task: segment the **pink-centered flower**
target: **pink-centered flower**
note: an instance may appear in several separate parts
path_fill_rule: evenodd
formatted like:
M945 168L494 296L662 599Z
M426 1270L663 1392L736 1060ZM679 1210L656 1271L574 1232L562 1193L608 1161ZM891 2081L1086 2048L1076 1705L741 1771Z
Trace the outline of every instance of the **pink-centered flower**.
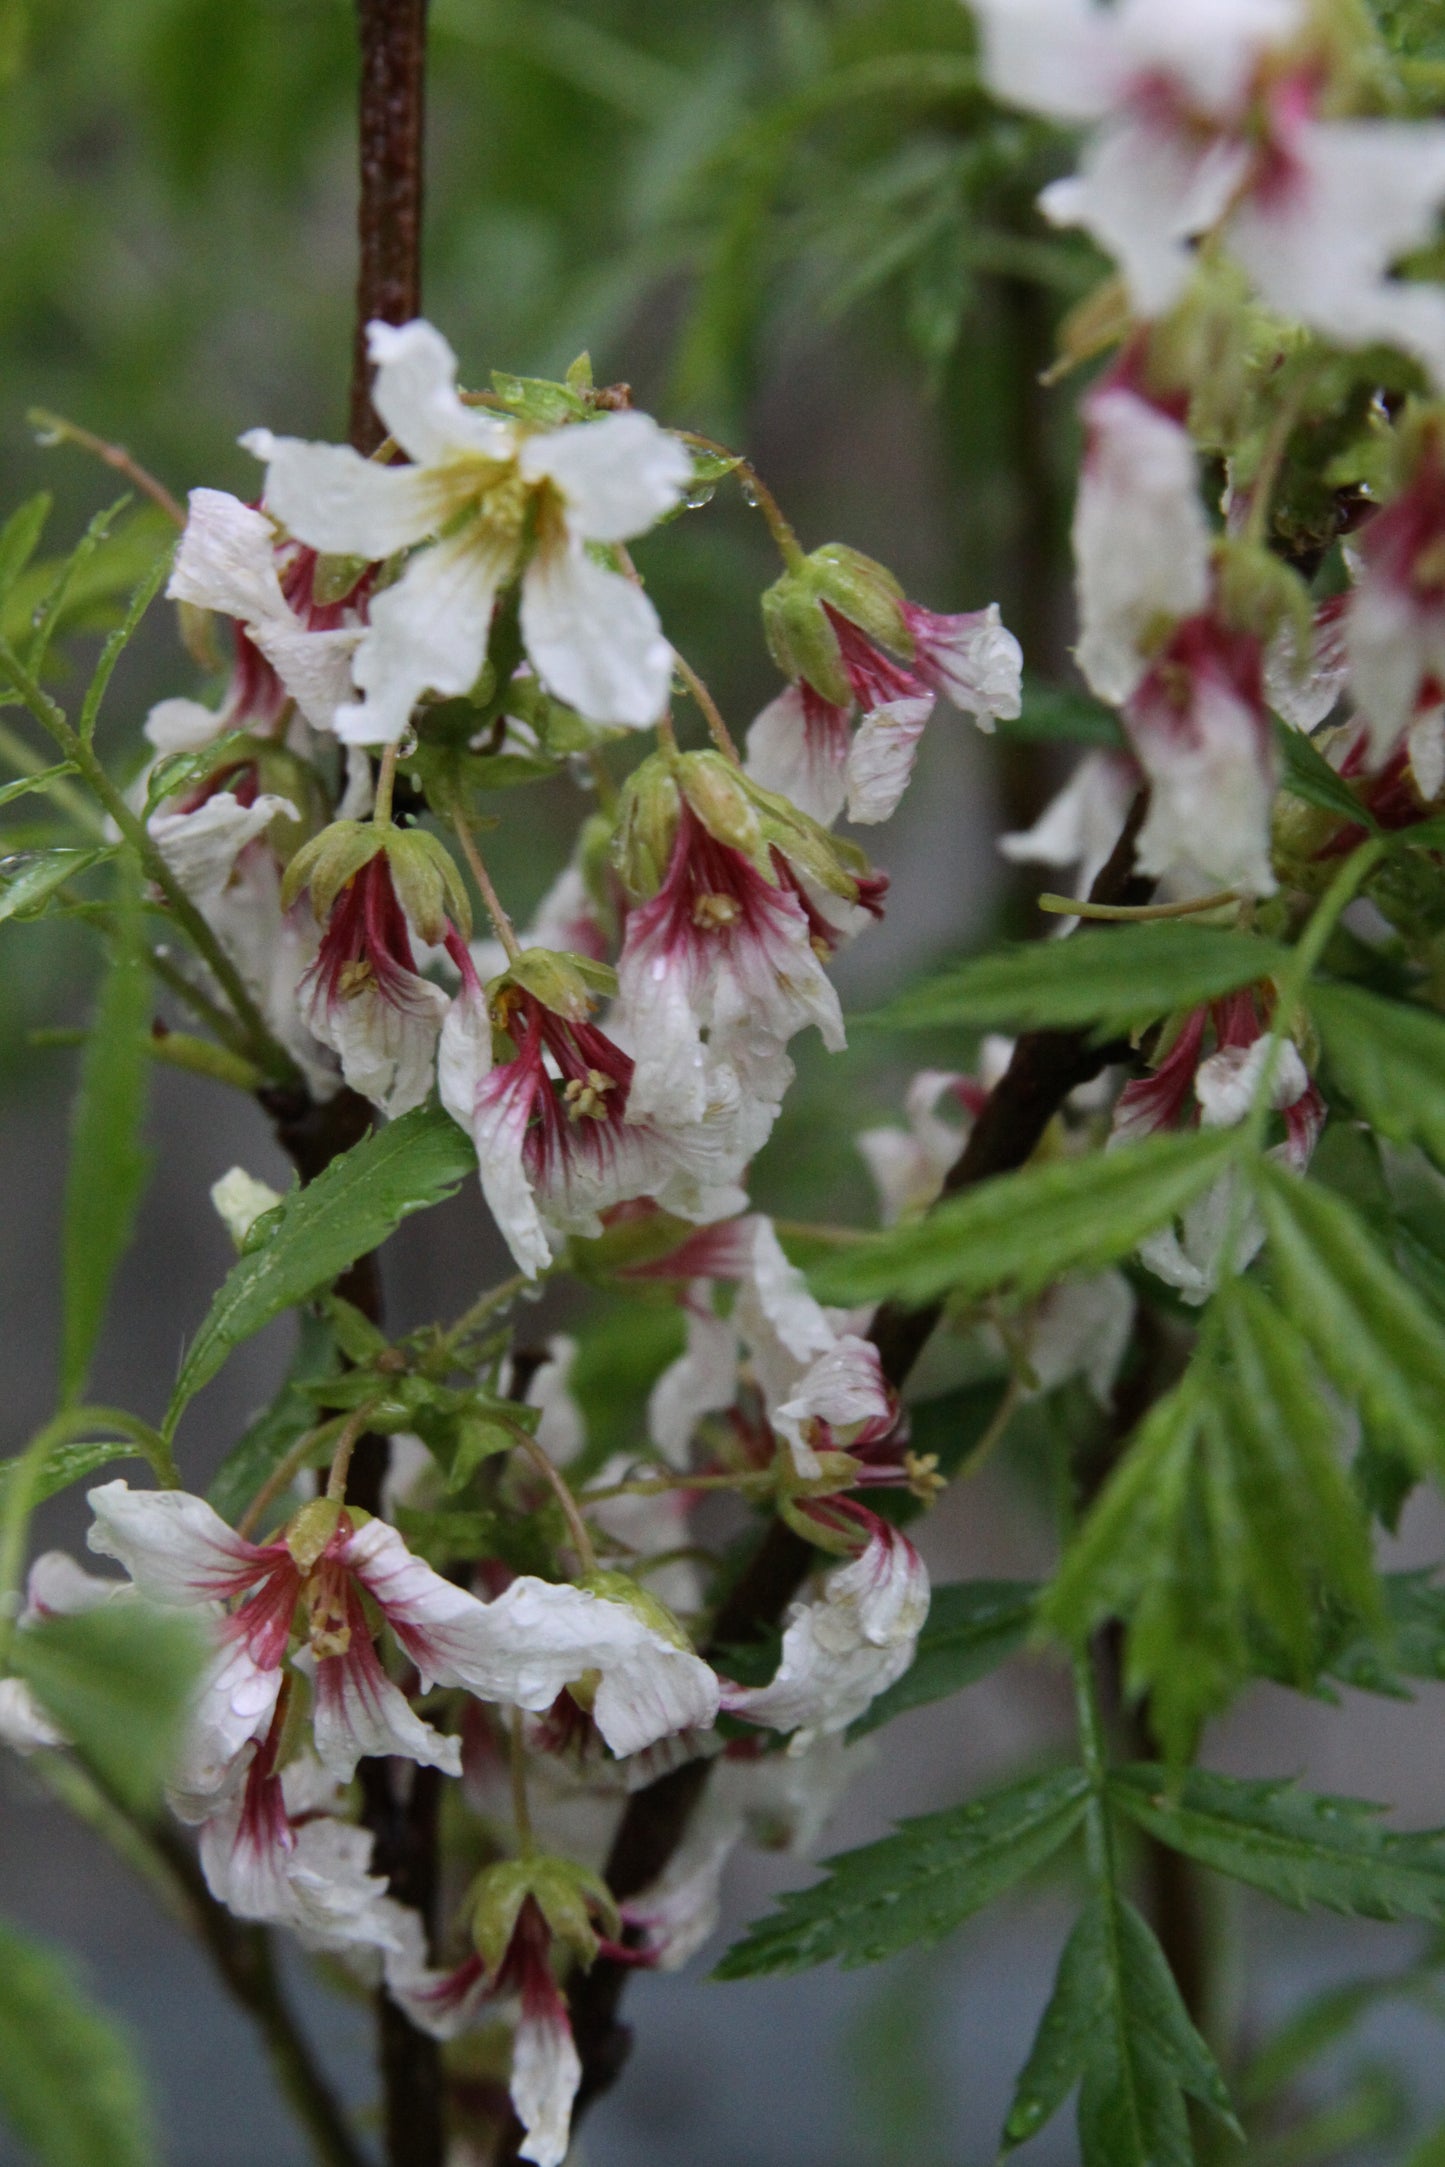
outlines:
M1094 124L1076 175L1044 190L1041 207L1056 223L1084 226L1121 267L1137 312L1155 318L1173 305L1191 274L1196 240L1216 232L1269 306L1350 348L1385 340L1419 356L1438 380L1445 380L1445 299L1436 288L1391 277L1397 259L1429 241L1445 188L1445 126L1322 117L1338 94L1324 51L1311 51L1307 0L1042 0L970 0L982 31L985 76L999 97L1063 121Z
M1151 784L1149 812L1138 838L1137 863L1146 876L1176 875L1267 896L1276 888L1270 860L1270 823L1276 785L1276 762L1263 687L1260 642L1251 634L1232 629L1213 611L1181 621L1127 702L1123 715L1131 744Z
M857 1556L827 1572L817 1597L795 1604L785 1630L778 1668L771 1682L759 1688L724 1684L722 1706L727 1713L791 1735L790 1751L805 1751L816 1738L842 1732L910 1666L930 1602L929 1575L915 1548L901 1532L847 1499L829 1499L828 1515L851 1524L863 1539Z
M661 1118L671 1126L701 1121L709 1103L709 1059L735 1057L746 1089L751 1056L772 1056L800 1029L815 1023L830 1051L846 1044L839 1001L819 957L830 949L814 931L807 900L775 851L771 879L748 854L713 835L683 798L667 873L657 894L628 913L618 986L635 1052L629 1119Z
M1352 686L1368 735L1372 765L1384 761L1419 720L1445 703L1445 461L1436 435L1428 435L1412 478L1404 490L1360 530L1355 542L1360 564L1359 578L1346 606L1345 635Z
M447 994L418 972L410 928L384 851L378 851L345 886L332 908L314 961L299 984L301 1013L312 1034L338 1055L347 1084L395 1118L423 1102L432 1086L439 1035L450 1005Z
M594 1673L593 1713L607 1744L620 1755L635 1752L676 1730L708 1727L716 1711L717 1680L696 1655L653 1627L628 1604L584 1589L523 1576L485 1605L411 1555L396 1530L377 1520L355 1527L344 1509L319 1548L316 1521L301 1517L284 1536L259 1546L234 1533L204 1501L182 1492L135 1493L121 1480L92 1491L91 1548L120 1559L145 1597L182 1607L236 1604L213 1613L217 1652L199 1695L177 1792L202 1801L230 1789L241 1753L269 1728L289 1662L312 1679L316 1751L329 1775L346 1782L362 1756L397 1756L460 1773L460 1743L426 1725L382 1666L371 1621L378 1613L426 1690L435 1683L537 1713L568 1686Z
M986 729L1020 714L1021 650L993 604L978 612L941 614L904 600L899 614L913 649L910 657L893 654L827 601L822 603L861 722L850 737L849 710L834 704L803 678L759 714L748 734L748 772L765 787L789 798L812 817L829 826L845 806L854 824L876 824L892 816L907 787L924 729L940 694Z
M603 1211L632 1198L655 1197L684 1216L704 1218L729 1208L733 1191L714 1195L708 1185L708 1138L701 1125L694 1137L633 1116L634 1061L609 1034L587 1020L562 1015L517 985L505 991L506 1028L516 1050L510 1060L493 1065L491 1025L482 989L464 966L464 987L446 1022L438 1071L443 1103L475 1141L483 1192L520 1268L531 1275L546 1268L567 1234L599 1235Z
M572 2108L581 2079L581 2064L573 2038L568 2010L551 1965L551 1935L537 1901L529 1895L521 1906L505 1954L492 1975L480 1955L472 1954L448 1972L429 1968L417 1934L407 1952L387 1957L387 1992L419 2028L440 2039L450 2039L476 2026L492 2002L515 1998L518 2008L509 2088L512 2103L526 2135L517 2155L539 2167L561 2167L568 2153Z

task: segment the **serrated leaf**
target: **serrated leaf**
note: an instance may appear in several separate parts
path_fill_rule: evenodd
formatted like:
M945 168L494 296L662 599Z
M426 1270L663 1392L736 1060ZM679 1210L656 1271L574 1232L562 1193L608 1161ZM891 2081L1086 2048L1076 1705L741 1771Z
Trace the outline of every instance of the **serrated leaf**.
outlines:
M140 2072L130 2048L106 2016L79 1989L66 1966L47 1951L0 1922L0 2111L29 2155L43 2167L152 2167L156 2157L149 2106Z
M404 1218L445 1200L475 1167L474 1147L459 1126L438 1108L418 1108L366 1138L332 1162L314 1182L290 1193L269 1217L265 1245L236 1261L187 1352L167 1416L168 1436L185 1405L220 1368L233 1349L290 1306L302 1302L338 1277L352 1262L380 1244Z
M1380 1134L1397 1143L1419 1143L1440 1164L1445 1166L1445 1019L1406 1003L1385 999L1354 985L1316 984L1309 989L1309 1005L1334 1073L1357 1108Z
M0 922L12 918L36 917L63 885L115 853L107 849L58 848L0 859Z
M1422 1468L1445 1466L1445 1345L1438 1324L1375 1241L1365 1222L1343 1199L1267 1163L1260 1170L1258 1194L1269 1235L1269 1260L1284 1307L1313 1347L1322 1366L1368 1421Z
M777 1911L757 1924L725 1955L715 1975L723 1980L795 1971L833 1960L848 1968L881 1960L915 1943L936 1941L1054 1853L1079 1824L1091 1793L1083 1771L1073 1769L1011 1785L969 1804L906 1822L884 1840L825 1862L826 1880L783 1897Z
M12 1636L9 1661L106 1786L135 1815L156 1811L187 1721L192 1693L209 1648L195 1616L155 1610L138 1603L112 1601L84 1614L48 1617Z
M1133 1907L1104 1889L1082 1913L1063 1952L1054 1990L1006 2119L1001 2148L1005 2155L1038 2133L1081 2078L1078 2118L1083 2167L1194 2167L1184 2094L1194 2097L1238 2133L1221 2077L1206 2044L1195 2030L1156 1938Z
M859 1737L910 1709L946 1697L990 1673L1025 1642L1033 1622L1037 1588L1032 1582L976 1581L939 1586L933 1589L928 1618L918 1641L914 1661L902 1678L875 1699L866 1713L852 1726L850 1736Z
M77 545L55 570L30 619L30 638L21 655L26 668L33 677L39 678L50 642L62 621L74 587L93 557L110 535L113 523L128 506L130 496L125 495L94 515Z
M1103 1038L1278 974L1288 963L1289 951L1279 944L1221 928L1165 922L1100 931L1082 930L1062 940L1027 942L968 961L902 993L870 1020L887 1027L913 1029L949 1026L1035 1028L1096 1026Z
M1366 1801L1312 1794L1289 1782L1250 1781L1193 1769L1177 1792L1167 1791L1164 1770L1147 1763L1113 1772L1109 1791L1115 1803L1155 1838L1207 1866L1263 1890L1297 1909L1317 1905L1340 1913L1388 1920L1408 1917L1445 1921L1445 1829L1399 1835L1380 1824L1382 1808Z
M146 1040L150 1001L138 876L123 860L110 962L86 1045L72 1121L70 1159L66 1181L63 1239L62 1399L72 1401L82 1390L102 1324L114 1272L131 1238L149 1161L141 1143L151 1065Z
M207 1491L208 1500L225 1521L234 1525L274 1469L308 1429L318 1424L318 1414L303 1388L335 1373L339 1364L329 1323L312 1313L302 1311L297 1349L286 1380L273 1403L257 1416L223 1460Z
M1307 734L1281 723L1276 728L1275 739L1280 755L1284 787L1293 795L1323 810L1331 812L1363 829L1373 830L1376 824L1372 816L1355 797L1348 786L1329 764Z
M1223 1172L1237 1145L1229 1131L1149 1139L1113 1152L1037 1166L988 1180L937 1207L928 1217L868 1236L820 1264L809 1277L821 1299L846 1305L890 1296L918 1305L953 1290L972 1296L1009 1284L1023 1294L1038 1292L1077 1266L1099 1267L1130 1252L1142 1238L1165 1225Z
M1354 1688L1400 1698L1410 1698L1405 1679L1438 1681L1445 1677L1445 1590L1432 1584L1428 1570L1383 1574L1380 1583L1385 1615L1383 1628L1367 1633L1347 1624L1327 1651L1324 1667L1328 1675Z

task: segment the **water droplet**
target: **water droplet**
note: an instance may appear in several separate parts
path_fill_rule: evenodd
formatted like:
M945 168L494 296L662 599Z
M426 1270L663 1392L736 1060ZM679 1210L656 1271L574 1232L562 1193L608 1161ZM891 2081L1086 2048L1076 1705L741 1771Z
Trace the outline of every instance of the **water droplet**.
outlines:
M759 496L753 484L743 476L739 478L741 493L745 502L751 507L756 508L759 502Z
M685 507L689 509L701 509L712 501L716 493L715 484L701 484L685 492L682 500Z

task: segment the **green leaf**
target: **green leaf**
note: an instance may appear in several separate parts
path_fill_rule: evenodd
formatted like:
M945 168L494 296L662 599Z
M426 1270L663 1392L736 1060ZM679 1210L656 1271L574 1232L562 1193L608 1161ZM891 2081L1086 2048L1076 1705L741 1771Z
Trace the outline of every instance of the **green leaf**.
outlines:
M205 1637L194 1616L155 1610L141 1604L109 1602L85 1614L48 1617L12 1636L10 1662L106 1786L133 1814L149 1814L157 1808L187 1720L192 1692L207 1652Z
M0 1922L0 2111L29 2155L43 2167L152 2167L156 2158L149 2105L140 2072L130 2048L108 2018L78 1988L66 1967L47 1951Z
M286 1380L272 1405L257 1416L223 1460L207 1491L208 1500L225 1521L234 1525L273 1470L308 1429L318 1425L318 1411L304 1389L337 1372L338 1364L331 1328L325 1320L311 1312L302 1311L297 1349Z
M1382 1617L1364 1510L1339 1459L1341 1421L1325 1398L1302 1337L1256 1288L1236 1281L1219 1295L1220 1359L1204 1352L1178 1387L1154 1406L1107 1483L1041 1606L1044 1622L1077 1646L1111 1614L1126 1620L1126 1679L1131 1694L1150 1696L1151 1720L1172 1764L1183 1765L1204 1720L1224 1706L1242 1680L1260 1667L1259 1643L1280 1651L1279 1669L1295 1684L1310 1686L1325 1658L1324 1609L1374 1625Z
M1357 986L1316 984L1308 992L1309 1005L1334 1073L1360 1113L1384 1136L1397 1143L1420 1143L1439 1164L1445 1165L1445 1019L1409 1004L1382 998Z
M106 849L58 848L41 852L25 853L0 862L0 922L12 918L31 918L39 915L51 898L64 885L114 853Z
M27 795L45 791L54 783L79 772L72 762L62 761L31 774L26 774L0 788L0 806L8 805Z
M974 1296L1008 1284L1023 1294L1039 1291L1079 1265L1100 1266L1132 1251L1141 1239L1165 1225L1224 1171L1237 1145L1229 1131L1147 1139L1117 1151L1037 1166L988 1180L941 1205L925 1218L868 1236L822 1263L810 1277L821 1299L845 1305L888 1297L919 1305L953 1290Z
M1238 2134L1222 2080L1208 2048L1190 2021L1172 1974L1151 1930L1131 1905L1105 1890L1080 1915L1062 1955L1054 1989L1005 2121L1001 2150L1005 2155L1036 2135L1082 2078L1078 2115L1082 2167L1194 2167L1184 2095L1190 2094Z
M128 860L122 863L111 961L85 1051L72 1124L72 1148L66 1183L63 1243L64 1297L61 1362L61 1398L72 1401L82 1390L99 1335L114 1272L130 1240L149 1162L140 1142L151 1065L145 1037L150 1005L139 881Z
M1026 942L967 962L904 992L870 1020L887 1027L913 1029L949 1026L1032 1028L1097 1026L1101 1039L1282 972L1290 954L1282 945L1236 932L1186 923L1162 922L1100 931L1082 930L1062 940Z
M1438 1323L1377 1244L1363 1219L1342 1199L1267 1162L1261 1167L1258 1192L1269 1235L1269 1259L1284 1305L1347 1400L1358 1405L1368 1422L1423 1468L1445 1466L1445 1344Z
M1432 1584L1429 1571L1411 1571L1383 1575L1380 1583L1386 1617L1382 1628L1367 1633L1347 1622L1325 1656L1325 1668L1330 1676L1352 1687L1399 1698L1410 1698L1406 1679L1438 1681L1445 1677L1445 1590Z
M858 1737L912 1708L946 1697L991 1672L1022 1645L1032 1627L1037 1590L1033 1583L977 1580L934 1588L927 1621L918 1642L914 1661L902 1678L875 1699L866 1713L851 1727L851 1736Z
M35 1505L119 1459L146 1457L133 1440L83 1439L55 1444L45 1455L38 1470L26 1479L30 1503ZM4 1506L25 1454L20 1454L0 1464L0 1511Z
M109 537L114 522L130 502L127 494L93 516L77 546L60 564L30 619L28 644L23 648L22 659L31 676L39 678L50 642L63 620L74 587L92 558Z
M1145 1764L1115 1771L1109 1782L1113 1801L1151 1835L1193 1859L1301 1909L1316 1905L1345 1914L1388 1920L1410 1917L1438 1922L1445 1919L1445 1829L1400 1835L1381 1826L1379 1816L1385 1809L1365 1801L1312 1794L1289 1782L1248 1781L1199 1770L1190 1771L1176 1795L1167 1791L1164 1770Z
M40 492L21 505L0 529L0 608L33 555L52 507L53 500L48 492Z
M1307 734L1282 723L1276 727L1275 739L1281 758L1284 786L1291 794L1321 809L1335 814L1363 829L1374 830L1376 822L1324 757Z
M784 1895L776 1912L758 1923L724 1957L715 1976L724 1979L793 1972L836 1959L845 1969L881 1960L914 1943L936 1941L1053 1854L1077 1827L1090 1797L1088 1779L1079 1769L1024 1780L969 1804L906 1822L884 1840L826 1862L827 1879L806 1890Z
M237 1260L186 1355L167 1416L167 1436L192 1396L218 1372L232 1350L288 1307L301 1302L335 1279L357 1258L379 1245L405 1217L443 1201L475 1167L474 1147L457 1124L438 1108L419 1108L371 1135L335 1160L313 1183L291 1192L267 1218L264 1244Z
M115 668L170 569L175 553L175 543L169 539L137 583L122 621L106 638L82 703L79 720L79 734L87 744L92 740L99 710Z

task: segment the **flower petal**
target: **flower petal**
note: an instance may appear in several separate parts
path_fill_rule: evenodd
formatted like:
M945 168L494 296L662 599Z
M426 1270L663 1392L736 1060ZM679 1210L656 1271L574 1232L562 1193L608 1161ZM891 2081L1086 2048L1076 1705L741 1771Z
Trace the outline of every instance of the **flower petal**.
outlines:
M526 2135L517 2156L539 2167L562 2167L569 2149L572 2106L581 2082L582 2070L564 2002L554 1983L539 1976L535 1983L529 1978L513 2047L509 2096Z
M568 530L581 541L619 542L641 534L677 505L692 479L692 461L684 446L661 429L651 417L638 412L620 412L525 439L519 455L519 469L530 482L549 478L564 498Z
M696 1425L706 1415L731 1407L738 1389L738 1336L731 1320L717 1316L707 1300L707 1282L699 1282L690 1293L686 1314L687 1350L658 1377L648 1400L648 1436L673 1467L684 1468Z
M384 1673L358 1600L350 1602L351 1643L343 1654L318 1658L306 1647L294 1657L296 1667L310 1674L314 1682L314 1732L317 1757L338 1783L349 1783L359 1759L401 1757L455 1776L460 1774L460 1739L441 1735L417 1715L398 1686Z
M91 1551L120 1560L145 1599L167 1606L189 1606L242 1593L263 1576L269 1561L268 1552L235 1534L205 1500L181 1491L136 1492L123 1480L114 1480L87 1493L94 1520L86 1538Z
M790 800L798 809L828 828L842 811L847 795L846 773L850 741L846 711L812 692L810 686L790 684L756 716L747 733L746 773L764 788Z
M219 612L249 625L290 614L282 593L275 561L276 528L266 515L225 492L201 487L189 492L188 515L167 587L167 597Z
M590 721L639 728L655 724L667 705L672 669L672 653L649 597L625 578L594 563L576 543L539 550L524 574L520 621L527 651L548 689Z
M427 538L450 508L449 497L429 472L419 467L385 466L364 458L352 448L281 437L257 428L241 438L242 445L268 466L263 493L268 510L297 538L318 550L379 560Z
M458 457L477 456L504 461L513 457L516 441L514 426L501 417L464 406L456 390L457 359L447 340L426 320L418 319L399 327L375 320L367 326L368 355L376 370L371 392L372 406L393 439L420 468L439 467Z
M169 868L192 901L204 912L217 900L230 879L241 850L266 831L276 817L300 818L294 803L276 794L260 794L247 806L230 792L220 791L191 811L153 814L147 829Z
M909 782L923 732L933 710L933 698L905 698L889 702L865 715L854 738L846 768L848 819L855 824L877 824L892 816Z
M338 707L333 725L343 743L392 743L402 735L423 692L460 695L472 690L485 656L497 588L510 566L511 547L475 524L414 556L399 580L372 600L367 627L352 659L352 675L364 696L361 702Z

